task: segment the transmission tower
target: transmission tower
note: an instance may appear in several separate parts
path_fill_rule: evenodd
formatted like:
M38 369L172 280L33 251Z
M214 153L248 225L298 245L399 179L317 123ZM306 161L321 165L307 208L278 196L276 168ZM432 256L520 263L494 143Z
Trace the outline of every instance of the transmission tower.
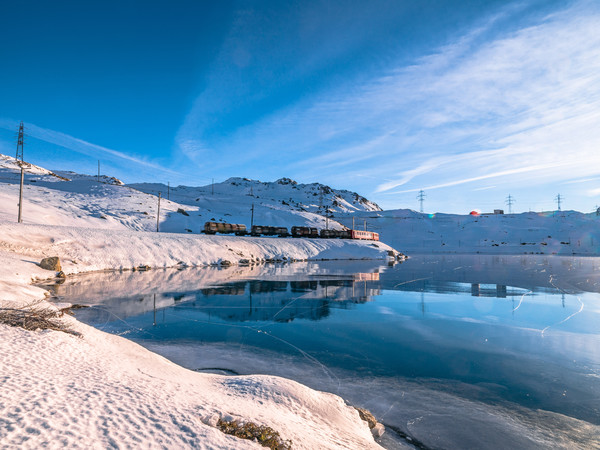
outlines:
M557 202L558 209L560 212L561 208L561 201L564 200L564 196L563 198L559 193L555 198L556 203Z
M22 161L24 160L23 154L24 132L24 126L22 121L21 120L20 125L18 131L17 140L17 144L16 159Z
M423 207L423 203L426 196L423 190L420 190L418 195L417 196L418 201L419 199L420 205L420 212L422 213L424 212Z
M508 205L509 209L509 214L512 214L512 206L514 202L515 204L515 198L513 197L509 194L509 195L506 199L506 204Z

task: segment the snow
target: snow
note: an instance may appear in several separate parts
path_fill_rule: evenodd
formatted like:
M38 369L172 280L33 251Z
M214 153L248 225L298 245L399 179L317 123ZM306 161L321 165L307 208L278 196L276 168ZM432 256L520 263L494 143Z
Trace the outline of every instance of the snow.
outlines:
M213 426L216 418L247 420L267 425L280 432L283 438L291 440L295 448L376 448L367 425L360 420L356 411L337 396L315 391L289 380L267 376L226 377L189 371L120 337L108 335L67 318L72 328L84 334L82 338L59 332L31 332L1 325L3 358L0 362L3 384L0 406L0 437L4 448L35 448L46 447L97 448L120 447L158 448L261 448L258 444L225 435Z
M193 372L183 368L123 338L98 331L65 315L61 320L80 337L56 331L29 331L0 324L0 375L4 387L0 392L0 440L4 448L72 447L79 448L135 447L148 448L261 448L259 444L226 435L215 427L217 419L248 421L273 428L296 448L378 448L368 427L355 410L336 395L320 392L283 378L262 375L230 377ZM273 266L264 262L329 259L388 259L392 248L380 242L207 236L197 233L208 212L166 199L161 205L161 228L168 232L150 232L156 227L156 197L122 185L120 181L104 176L99 183L94 177L65 172L55 173L34 166L27 169L23 224L15 224L20 168L12 157L0 157L0 307L57 308L45 300L48 292L30 283L56 275L37 266L42 257L59 256L66 275L102 270L127 270L145 266L157 268L211 265L234 278L244 271L260 271ZM321 224L325 218L315 213L261 203L268 225ZM230 210L240 218L248 203L234 201L236 194L228 194L233 203L227 204L224 196L203 202L218 210L222 221ZM194 233L176 233L190 226ZM190 217L176 211L180 209L190 210Z
M158 207L158 193L161 193L159 226L161 231L199 234L206 220L245 224L249 230L252 220L254 225L285 226L308 226L322 228L342 229L341 224L323 217L329 207L329 212L370 211L381 210L378 206L353 192L337 190L318 184L298 184L286 178L270 183L233 178L213 186L195 187L181 186L168 188L165 184L144 183L126 186L119 180L105 175L99 177L62 171L51 171L35 166L26 169L23 208L23 223L47 224L147 231L156 230ZM0 221L16 221L20 173L16 159L0 154ZM254 213L250 210L254 204Z
M158 192L161 196L159 227L164 232L199 234L207 220L233 223L278 226L304 226L339 229L352 226L353 219L357 229L364 228L378 232L382 241L406 253L452 253L600 255L600 216L572 211L558 211L542 213L459 215L437 213L429 215L405 209L383 211L375 204L353 192L338 190L317 183L301 184L285 178L272 182L263 182L240 178L231 178L221 183L200 187L181 186L171 187L158 183L123 185L121 181L107 176L98 177L62 171L51 172L33 165L26 173L23 212L23 223L76 226L117 230L155 231L157 226ZM20 169L14 158L0 155L0 221L16 222Z
M596 213L586 214L574 211L559 211L540 213L531 212L518 214L483 214L479 216L442 214L423 214L408 209L376 212L357 212L353 214L336 214L335 220L347 226L351 226L353 218L357 227L361 228L366 220L368 230L379 232L381 240L408 254L425 253L453 253L510 254L545 254L595 256L600 255L600 217Z

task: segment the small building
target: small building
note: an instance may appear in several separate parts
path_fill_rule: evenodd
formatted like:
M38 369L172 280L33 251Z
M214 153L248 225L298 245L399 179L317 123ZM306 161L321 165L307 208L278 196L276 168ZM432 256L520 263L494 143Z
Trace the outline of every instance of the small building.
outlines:
M500 215L504 214L504 210L502 209L494 209L494 214L499 215Z

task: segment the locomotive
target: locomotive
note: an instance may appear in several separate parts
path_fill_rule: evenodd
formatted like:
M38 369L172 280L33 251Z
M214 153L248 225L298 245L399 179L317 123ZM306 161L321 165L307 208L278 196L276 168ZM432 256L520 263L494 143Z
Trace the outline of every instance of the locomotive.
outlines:
M248 232L246 226L242 224L233 224L217 222L205 222L204 228L201 232L208 235L221 234L234 234L238 236L243 236L247 235L254 236L270 236L304 238L326 238L351 239L370 240L379 241L379 234L375 232L349 229L341 230L321 229L320 231L315 227L293 226L289 234L287 227L280 227L257 225L252 226L250 232Z

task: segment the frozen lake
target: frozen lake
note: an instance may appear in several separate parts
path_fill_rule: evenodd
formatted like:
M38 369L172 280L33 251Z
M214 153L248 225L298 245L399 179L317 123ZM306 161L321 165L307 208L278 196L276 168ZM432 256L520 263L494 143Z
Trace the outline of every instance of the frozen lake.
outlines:
M600 448L600 259L541 256L417 256L393 267L370 261L303 263L265 266L110 273L73 277L52 289L62 301L95 306L76 311L78 319L110 333L121 334L189 369L230 375L258 373L285 376L317 389L336 393L352 404L368 408L388 427L381 444L390 448Z

